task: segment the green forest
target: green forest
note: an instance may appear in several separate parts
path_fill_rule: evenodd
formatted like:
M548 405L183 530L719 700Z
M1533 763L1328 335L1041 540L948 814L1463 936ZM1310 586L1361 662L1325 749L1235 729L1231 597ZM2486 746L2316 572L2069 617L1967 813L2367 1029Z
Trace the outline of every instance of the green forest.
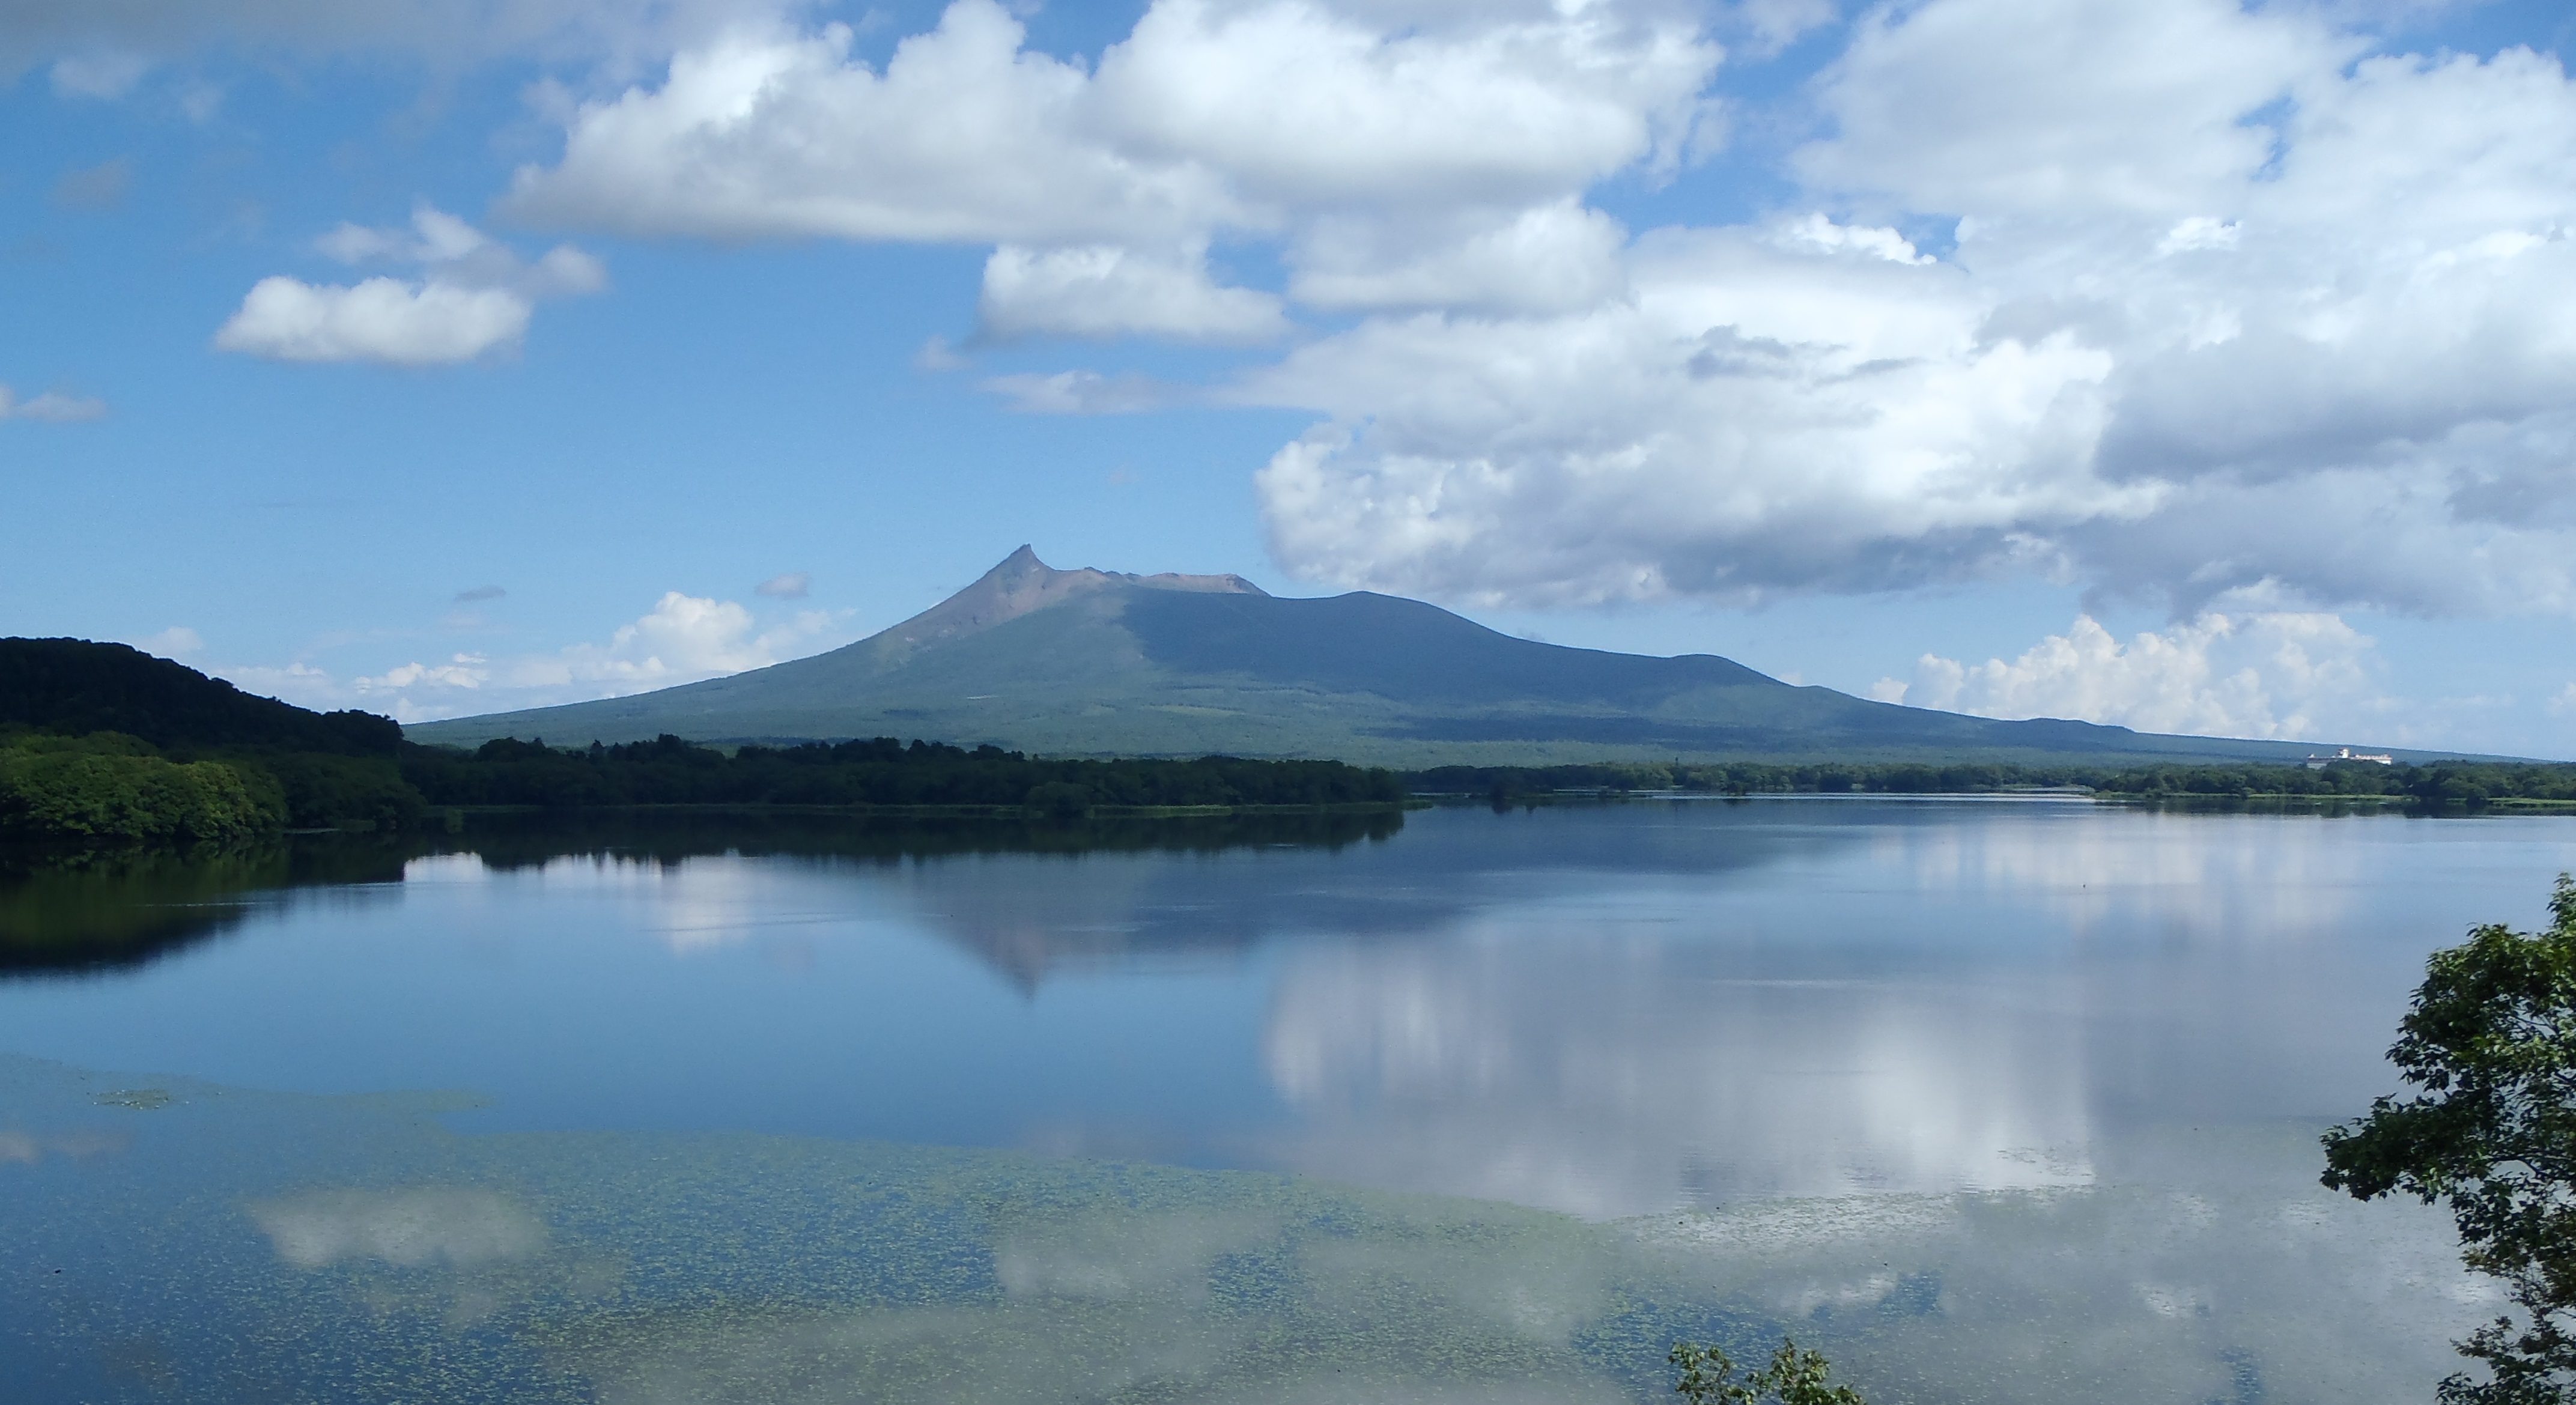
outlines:
M530 805L554 808L656 804L726 804L1023 808L1056 814L1135 808L1396 805L1407 798L1399 775L1330 761L1266 761L1213 757L1190 760L1047 760L986 746L971 748L890 738L781 747L745 746L730 754L667 735L651 742L574 749L501 739L468 753L405 744L401 772L431 806Z
M1048 759L1000 749L891 738L726 750L669 736L623 745L550 746L542 741L492 740L472 752L409 743L393 720L356 711L322 714L241 693L230 684L125 647L80 641L0 639L0 839L111 846L229 843L294 830L408 830L430 813L495 806L553 811L632 806L860 807L959 814L1005 811L1061 819L1100 813L1397 807L1420 795L1478 798L1502 805L1631 792L1932 794L2079 789L2107 797L2221 803L2266 799L2363 801L2439 811L2576 806L2576 765L2457 761L2398 765L2337 761L2323 766L2224 764L1625 763L1524 768L1450 767L1407 773L1319 760Z
M229 683L122 646L74 640L0 639L0 837L102 845L231 841L285 829L401 827L419 813L420 798L401 777L394 753L403 744L398 723L362 712L318 713L242 693Z
M1744 795L1814 793L1964 794L2079 788L2109 798L2239 801L2260 799L2369 800L2440 809L2576 804L2576 765L2527 762L2441 761L2422 765L2335 761L2320 767L2253 763L2124 765L2075 763L2044 766L1990 764L1682 763L1594 764L1531 768L1446 767L1412 773L1405 778L1414 793L1483 797L1510 804L1567 794L1655 791Z
M292 830L400 830L417 826L426 812L461 807L581 808L650 805L864 806L947 810L1004 809L1059 818L1106 811L1400 806L1406 793L1398 775L1328 761L1182 760L1047 760L998 749L890 739L725 751L665 736L648 743L570 748L500 739L469 753L408 743L393 720L356 711L322 714L241 693L230 684L125 647L76 640L0 640L0 838L100 846L229 842Z

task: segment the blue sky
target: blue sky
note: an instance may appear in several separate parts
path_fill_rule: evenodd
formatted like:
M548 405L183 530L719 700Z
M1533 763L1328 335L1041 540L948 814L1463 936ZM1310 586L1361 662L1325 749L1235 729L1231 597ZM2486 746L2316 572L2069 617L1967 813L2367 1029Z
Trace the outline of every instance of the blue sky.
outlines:
M1053 565L1240 573L1282 594L1383 588L1557 643L1727 655L1796 680L1999 716L2079 716L2152 728L2576 756L2576 94L2559 63L2576 25L2559 5L1928 0L1910 5L1214 0L1030 7L597 0L254 0L227 5L0 3L0 289L0 476L9 503L0 632L126 639L295 701L433 718L653 687L842 644L936 602L1025 540Z

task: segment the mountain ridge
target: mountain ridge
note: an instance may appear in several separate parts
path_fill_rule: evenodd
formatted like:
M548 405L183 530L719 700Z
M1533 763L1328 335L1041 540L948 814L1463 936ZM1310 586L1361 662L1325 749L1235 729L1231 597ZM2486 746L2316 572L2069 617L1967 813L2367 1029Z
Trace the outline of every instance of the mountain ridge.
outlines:
M664 732L703 742L780 742L896 735L1057 755L1320 757L1403 767L1648 759L2037 760L2084 756L2187 760L2299 760L2310 744L2169 736L2071 720L2000 721L1871 701L1819 687L1793 685L1716 655L1643 656L1518 640L1421 601L1361 591L1326 597L1276 597L1238 576L1140 575L1049 567L1026 544L953 596L879 633L833 651L717 679L619 698L407 726L413 740L466 746L503 736L576 744L643 740Z

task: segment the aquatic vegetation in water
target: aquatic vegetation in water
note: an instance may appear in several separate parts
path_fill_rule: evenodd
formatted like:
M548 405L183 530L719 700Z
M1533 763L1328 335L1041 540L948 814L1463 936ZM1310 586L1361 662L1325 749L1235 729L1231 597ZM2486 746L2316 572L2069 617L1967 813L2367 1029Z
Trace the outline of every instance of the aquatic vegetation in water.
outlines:
M98 1105L118 1107L139 1111L149 1111L169 1106L174 1100L171 1094L161 1088L116 1089L96 1094L93 1099Z
M169 1100L146 1118L99 1095L137 1091L137 1080L0 1057L0 1238L31 1271L0 1277L0 1381L33 1402L152 1396L280 1401L933 1402L1639 1402L1671 1398L1670 1345L1702 1341L1751 1361L1792 1332L1874 1402L2344 1401L2418 1395L2440 1370L2444 1335L2483 1310L2445 1240L2317 1189L2304 1161L2313 1128L2194 1148L2207 1165L2247 1168L2240 1189L2187 1195L2149 1185L1758 1203L1604 1224L1476 1200L1360 1191L1289 1177L943 1148L737 1135L449 1132L438 1120L457 1097L314 1098L156 1079Z

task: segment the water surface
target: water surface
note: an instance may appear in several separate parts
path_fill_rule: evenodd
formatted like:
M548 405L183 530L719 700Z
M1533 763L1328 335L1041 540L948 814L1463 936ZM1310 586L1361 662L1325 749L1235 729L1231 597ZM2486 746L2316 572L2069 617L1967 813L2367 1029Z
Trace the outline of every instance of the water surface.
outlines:
M388 1351L459 1373L461 1399L1152 1399L1647 1398L1672 1334L1824 1340L1878 1399L2168 1399L2428 1399L2452 1336L2493 1304L2456 1266L2438 1214L2337 1201L2316 1188L2315 1132L2393 1087L2381 1056L2427 952L2479 921L2538 922L2553 873L2576 866L2576 825L2563 820L2159 814L2061 802L1812 800L1419 812L1406 818L1050 831L638 823L574 837L506 832L301 858L301 872L60 876L0 891L0 924L120 932L119 964L0 978L1 1157L22 1232L95 1280L86 1317L16 1282L25 1329L0 1364L41 1398L199 1396L216 1379L317 1398L400 1398L329 1364ZM155 1324L148 1366L129 1369L98 1313ZM303 1345L268 1364L201 1349L245 1334ZM1032 1350L1086 1363L1054 1377L1009 1366ZM471 1094L391 1105L375 1094Z

